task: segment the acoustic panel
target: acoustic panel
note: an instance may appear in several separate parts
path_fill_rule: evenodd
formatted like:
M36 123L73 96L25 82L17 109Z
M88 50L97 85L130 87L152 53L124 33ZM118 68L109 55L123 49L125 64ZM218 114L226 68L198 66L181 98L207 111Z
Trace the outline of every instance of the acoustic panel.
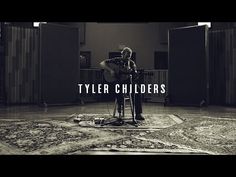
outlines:
M32 28L19 26L6 25L4 30L5 36L4 34L5 41L4 48L5 46L4 60L0 63L5 65L2 71L4 76L3 81L4 79L4 88L3 90L5 94L5 100L6 104L22 104L37 103L39 99L39 81L38 77L39 59L38 51L39 45L39 33L37 28Z
M41 103L46 104L69 104L77 102L78 92L78 86L77 86L79 79L79 29L75 27L51 24L41 24L40 27L40 83Z
M208 30L207 26L194 26L190 27L178 28L169 30L169 61L168 65L169 71L169 75L168 79L169 85L169 100L170 104L181 105L200 106L204 104L208 104L208 91L209 87L208 70Z
M86 28L86 23L84 22L49 22L51 23L63 25L76 27L79 28L80 44L83 44L81 45L85 44L86 38L85 40Z
M227 74L226 76L227 71L226 70L227 66L225 64L227 60L227 58L231 58L233 49L233 48L228 46L231 46L226 44L230 44L230 40L226 40L228 39L227 33L223 30L218 30L216 31L210 31L209 34L209 75L210 79L209 96L209 100L210 104L217 105L223 105L225 104L226 92L226 82Z
M210 70L210 104L219 105L223 105L236 106L236 29L224 29L222 30L213 30L209 32L209 48Z

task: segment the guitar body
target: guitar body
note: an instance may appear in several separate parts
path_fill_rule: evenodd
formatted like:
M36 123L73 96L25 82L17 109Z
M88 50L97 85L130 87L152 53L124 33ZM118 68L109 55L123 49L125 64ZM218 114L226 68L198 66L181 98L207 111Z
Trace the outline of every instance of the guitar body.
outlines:
M114 70L115 74L113 77L110 72L111 71L105 70L104 69L104 74L103 72L104 78L105 80L110 83L119 81L120 82L124 81L129 79L131 73L130 72L127 67L123 67L119 65L112 63L111 64L110 62L109 67Z
M147 72L146 74L145 72L139 73L135 73L131 70L129 70L127 66L121 66L117 64L113 63L109 63L109 67L114 70L115 74L115 76L111 75L110 71L106 70L104 70L103 75L105 80L109 83L117 82L120 83L129 79L130 79L130 75L132 74L132 80L134 81L138 79L139 79L140 75L146 75L153 76L153 73Z

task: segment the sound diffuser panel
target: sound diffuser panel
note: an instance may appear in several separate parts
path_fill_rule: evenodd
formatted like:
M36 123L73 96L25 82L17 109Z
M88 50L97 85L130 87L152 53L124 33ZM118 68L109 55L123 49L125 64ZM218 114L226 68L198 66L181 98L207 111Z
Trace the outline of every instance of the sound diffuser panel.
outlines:
M169 75L168 79L169 83L169 103L173 105L179 105L200 106L208 103L208 91L209 87L208 68L208 30L207 26L195 26L191 27L188 27L172 29L169 32L169 70Z
M59 104L61 105L75 103L78 97L78 86L77 86L79 79L79 33L79 29L75 27L51 24L41 24L40 27L40 90L40 103L46 105L50 105Z

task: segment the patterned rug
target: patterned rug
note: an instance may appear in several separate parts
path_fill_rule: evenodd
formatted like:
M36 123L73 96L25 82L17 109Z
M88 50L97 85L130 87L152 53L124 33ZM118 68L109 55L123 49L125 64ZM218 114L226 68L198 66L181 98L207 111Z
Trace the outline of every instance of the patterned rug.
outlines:
M152 139L148 138L144 138L149 134L156 133L162 129L165 129L177 125L182 124L185 120L184 118L180 118L179 116L171 114L145 114L145 121L138 121L138 126L136 127L132 125L126 123L121 126L115 126L112 124L105 125L100 124L96 124L94 120L98 120L98 119L106 121L107 120L116 119L111 118L111 115L105 114L106 115L98 114L88 114L86 115L80 114L74 116L75 120L79 120L78 125L82 127L88 127L99 128L103 130L112 132L117 133L120 135L124 135L126 137L116 140L112 140L108 142L95 145L92 146L88 149L81 151L84 152L88 151L91 152L97 151L102 152L134 152L157 153L162 153L169 154L167 153L182 154L206 154L206 152L192 149L187 147L183 147L169 142L160 141L158 137ZM126 122L132 122L132 118L131 115L127 115L125 119L122 119ZM70 154L81 154L81 152L79 151Z
M122 126L111 126L113 125L102 126L94 123L96 118L102 118L109 119L110 115L88 114L84 114L82 115L76 115L77 119L79 116L82 120L78 123L73 122L74 116L70 117L67 121L49 120L39 120L35 121L25 120L0 120L0 154L79 154L91 151L107 151L112 152L116 151L125 152L169 152L174 150L177 151L185 151L175 146L159 142L155 142L148 140L142 139L142 136L156 131L160 129L172 126L184 122L173 115L145 115L146 119L145 121L139 123L138 127L127 124ZM128 115L127 121L129 121L129 117Z
M78 125L82 127L106 128L112 128L117 129L129 128L146 129L161 129L166 128L172 126L176 124L180 124L185 120L175 115L169 114L145 114L145 121L138 121L138 123L135 127L132 123L132 118L131 114L126 115L126 116L127 117L123 118L124 122L121 126L117 125L116 126L114 122L118 119L116 118L112 118L112 115L106 114L79 114L72 116L70 121L77 120L78 120ZM100 124L99 122L100 119Z
M169 142L179 147L192 149L193 151L197 150L200 152L204 152L210 154L232 155L236 155L236 120L234 119L221 118L207 117L199 117L199 118L186 121L176 126L173 126L167 129L163 129L157 132L153 132L144 136L145 139L153 140L158 138L160 141Z
M88 146L95 144L118 139L123 137L117 134L110 132L100 131L96 129L80 128L76 125L68 122L62 121L49 120L37 121L15 120L0 120L0 154L66 154L70 152L76 151Z
M163 114L149 114L145 115L146 120L139 123L137 127L127 124L119 126L95 124L95 119L110 119L110 115L94 114L88 114L78 115L76 114L65 121L59 120L22 120L18 119L12 120L0 120L0 154L50 154L92 154L95 152L112 153L136 153L140 152L145 153L159 153L170 154L168 153L181 154L236 154L236 120L207 117L186 120L175 115ZM73 122L74 117L79 118L80 122ZM130 120L128 115L126 122Z

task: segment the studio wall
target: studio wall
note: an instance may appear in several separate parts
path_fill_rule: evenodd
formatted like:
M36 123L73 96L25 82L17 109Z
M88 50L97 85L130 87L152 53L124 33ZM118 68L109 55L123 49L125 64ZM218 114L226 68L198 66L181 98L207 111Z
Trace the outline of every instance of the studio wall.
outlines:
M115 52L119 51L119 45L125 45L131 47L136 53L136 58L137 64L140 69L154 69L154 51L168 51L168 45L168 29L178 27L189 25L191 25L194 23L181 22L169 23L171 22L153 23L104 23L90 22L86 23L85 44L81 46L81 51L91 51L91 67L99 67L99 63L103 60L108 58L109 52Z

